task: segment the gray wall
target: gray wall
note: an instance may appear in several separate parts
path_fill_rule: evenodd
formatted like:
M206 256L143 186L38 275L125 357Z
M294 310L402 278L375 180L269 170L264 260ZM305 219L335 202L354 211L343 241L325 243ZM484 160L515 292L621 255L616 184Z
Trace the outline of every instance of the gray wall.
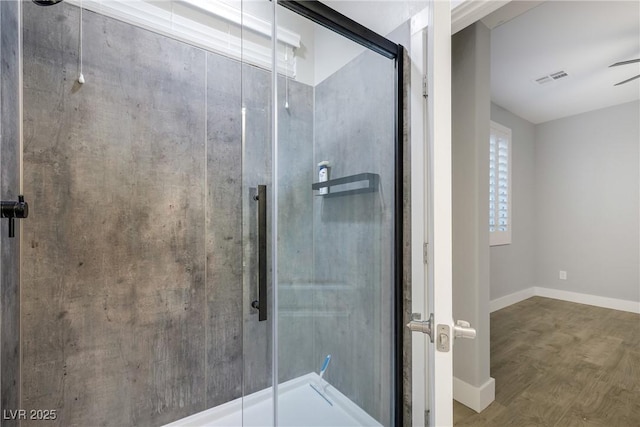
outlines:
M535 285L534 268L535 240L534 222L536 217L535 190L535 171L534 167L535 155L535 125L492 103L491 108L491 120L510 128L512 132L512 214L514 219L512 227L512 241L510 245L491 246L490 251L490 296L491 300L528 288Z
M392 322L393 270L392 257L394 181L394 66L393 62L373 52L365 52L315 87L315 143L314 164L325 159L331 163L331 177L337 178L365 172L380 174L379 192L330 198L314 197L313 214L315 285L312 299L314 306L314 366L319 367L326 354L332 354L332 361L327 376L328 381L371 415L387 426L390 422L391 380Z
M384 425L391 425L392 370L392 262L394 147L394 63L372 52L364 52L315 87L314 103L299 105L290 101L288 110L280 108L279 185L279 355L280 382L312 371L318 371L326 355L331 353L332 359L325 379ZM311 183L317 181L317 162L328 159L331 164L331 177L336 178L364 172L381 174L380 188L376 193L330 198L318 197L311 189ZM406 23L389 36L401 42L408 39L409 27ZM314 139L300 139L295 133L313 122ZM284 103L284 85L280 85L279 105ZM343 39L340 43L352 43Z
M477 23L452 36L452 114L454 118L452 133L452 188L453 228L453 318L468 320L477 330L477 338L473 340L456 340L454 354L454 376L473 386L480 386L489 380L489 250L488 217L488 157L490 102L489 83L490 31L481 23Z
M0 195L2 200L17 200L19 189L19 25L19 3L14 1L1 1L0 6L0 133ZM20 240L19 221L16 221L16 237L9 240L7 232L7 219L1 219L0 224L0 376L0 411L19 409L20 375L19 347L20 331L19 266ZM10 426L17 425L17 421L5 420L2 425Z
M204 175L206 171L205 52L89 12L84 13L84 72L87 83L80 87L76 82L78 9L65 4L43 9L28 2L24 4L24 45L25 191L32 199L32 217L25 229L23 297L23 406L30 408L54 408L59 410L57 425L158 425L205 408L207 387L206 364L207 285L204 266L209 246L201 230L206 221ZM219 358L232 370L234 358ZM235 392L222 388L221 394ZM225 378L219 380L229 389Z
M160 425L265 387L271 383L269 322L258 323L249 303L254 296L254 285L243 281L242 212L256 212L242 186L244 154L247 184L270 183L270 145L263 143L270 138L269 73L236 62L90 12L84 12L84 86L77 85L78 9L66 4L44 9L26 1L24 5L25 192L32 203L31 218L25 224L23 311L23 407L59 409L59 419L51 425ZM310 110L295 117L291 139L312 141L312 128ZM312 89L290 81L292 105L311 105ZM240 106L247 106L247 145L242 153Z
M638 101L544 123L536 126L535 167L536 190L535 229L536 237L535 282L538 286L640 302L639 245L639 141L640 141ZM558 270L567 270L568 280L559 281Z
M287 83L281 78L278 88L279 124L278 171L279 175L278 214L278 292L279 334L278 349L279 381L282 382L310 372L318 371L321 365L315 352L313 332L314 322L314 304L313 295L314 290L313 193L310 185L317 180L313 158L314 89L309 86ZM284 105L288 89L288 109Z

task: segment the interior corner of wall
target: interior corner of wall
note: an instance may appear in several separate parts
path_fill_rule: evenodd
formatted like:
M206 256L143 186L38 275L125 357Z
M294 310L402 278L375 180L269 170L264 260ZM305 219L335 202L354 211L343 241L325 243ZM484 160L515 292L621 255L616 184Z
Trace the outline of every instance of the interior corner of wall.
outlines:
M493 299L491 300L489 305L490 309L489 310L491 313L522 301L534 296L537 295L537 287L529 287L507 295Z

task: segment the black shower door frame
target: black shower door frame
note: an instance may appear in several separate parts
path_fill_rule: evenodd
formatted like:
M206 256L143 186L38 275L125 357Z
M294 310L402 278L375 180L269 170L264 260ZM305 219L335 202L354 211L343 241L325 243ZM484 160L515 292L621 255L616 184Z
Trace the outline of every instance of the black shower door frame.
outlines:
M403 266L403 232L404 186L403 182L404 174L403 162L404 154L404 64L404 47L392 41L349 18L317 0L294 1L290 0L277 0L278 4L387 58L394 61L395 70L394 165L394 241L393 245L394 251L394 279L393 324L394 334L393 347L394 399L393 418L396 426L403 426L404 385L403 380L404 305Z

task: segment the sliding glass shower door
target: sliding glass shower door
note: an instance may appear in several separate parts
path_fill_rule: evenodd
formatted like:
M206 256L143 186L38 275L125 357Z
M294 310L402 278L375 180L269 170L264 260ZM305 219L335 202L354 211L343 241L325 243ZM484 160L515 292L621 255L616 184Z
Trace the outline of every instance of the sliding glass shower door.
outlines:
M277 100L277 148L274 167L274 204L276 249L273 264L277 269L274 287L277 357L276 421L278 425L299 426L394 425L396 413L396 362L396 238L396 156L397 144L396 64L394 60L364 47L335 32L326 21L322 25L306 20L311 28L301 40L303 46L313 46L303 51L279 44L280 55L288 60L279 71ZM312 19L335 18L336 13L312 2L282 2L277 11L277 22L295 22L301 12ZM363 28L354 23L354 31ZM311 61L314 68L304 67Z
M272 34L273 18L273 5L269 0L237 2L242 9L243 23L241 28L242 48L242 58L238 69L241 93L241 112L240 116L242 165L241 170L242 273L242 311L243 315L242 328L242 417L240 426L264 426L273 425L273 329L272 249L273 181L272 176L273 122L272 108L273 50ZM259 19L267 31L257 37L255 28L250 25Z
M3 200L16 200L22 190L31 210L13 239L3 238L3 278L21 253L20 288L12 281L12 319L3 304L3 332L13 327L10 348L20 374L18 387L2 409L16 410L18 400L24 408L56 411L50 425L154 425L289 426L398 425L398 241L398 153L397 64L393 55L370 51L288 9L299 3L325 7L318 2L272 2L268 0L77 1L56 2L2 2L3 44L13 29L21 35L10 50L23 56L12 64L12 90L20 83L22 100L3 110L2 180ZM9 5L21 20L19 30L4 23ZM17 125L22 105L22 145L18 144ZM2 68L2 88L6 92L8 69ZM20 421L25 426L37 425L36 419ZM8 150L9 137L17 143Z
M2 8L15 7L22 21L19 30L2 21L3 44L10 34L22 41L22 62L21 90L23 99L23 192L31 210L15 240L21 238L20 322L20 350L11 351L21 361L21 377L4 409L16 411L20 400L24 408L55 411L56 420L47 421L53 426L84 425L108 426L186 424L243 425L243 396L271 388L272 333L269 320L260 322L257 308L266 308L255 284L269 262L252 242L270 237L254 228L268 208L254 200L257 188L271 188L271 2L172 1L150 2L140 0L88 2L66 0L50 6L29 2L2 1ZM19 186L4 164L15 159L20 145L11 146L12 158L2 151L3 185L11 184L11 191L3 193L3 200L17 199ZM259 426L271 423L270 404L257 417ZM17 101L9 118L14 125L19 119ZM3 122L3 151L10 132ZM34 419L21 421L23 426L40 423ZM9 271L5 255L1 271ZM255 3L248 12L244 3Z

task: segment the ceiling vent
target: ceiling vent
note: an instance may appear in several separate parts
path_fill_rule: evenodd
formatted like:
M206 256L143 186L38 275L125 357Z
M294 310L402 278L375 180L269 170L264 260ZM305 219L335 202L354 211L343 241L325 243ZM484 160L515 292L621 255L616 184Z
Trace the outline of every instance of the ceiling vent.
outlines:
M534 82L540 85L544 85L560 79L568 77L568 76L567 72L560 70L562 71L555 72L538 78L534 80Z
M550 77L556 80L566 77L568 77L568 74L564 71L560 71L558 72L557 72L550 74Z
M553 82L553 80L551 77L547 76L544 76L537 79L535 79L535 82L541 85L542 85Z

